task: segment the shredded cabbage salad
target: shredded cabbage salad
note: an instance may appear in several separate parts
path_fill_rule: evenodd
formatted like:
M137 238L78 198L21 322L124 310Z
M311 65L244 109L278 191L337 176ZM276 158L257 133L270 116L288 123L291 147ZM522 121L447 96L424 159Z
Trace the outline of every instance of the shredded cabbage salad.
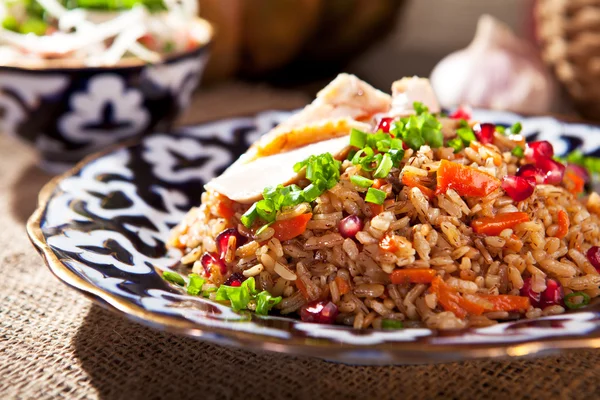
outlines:
M0 65L10 65L55 59L73 59L83 61L84 65L95 66L114 65L124 58L136 58L151 63L160 61L162 56L195 48L209 40L210 32L208 25L194 24L198 11L198 0L2 0L0 4Z

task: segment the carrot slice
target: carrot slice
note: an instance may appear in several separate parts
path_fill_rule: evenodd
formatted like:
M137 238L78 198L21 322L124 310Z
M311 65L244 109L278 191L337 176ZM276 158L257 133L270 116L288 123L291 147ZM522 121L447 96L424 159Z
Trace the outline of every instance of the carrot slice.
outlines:
M430 199L432 199L435 195L433 190L428 188L421 184L420 180L413 174L404 173L402 177L402 183L407 186L411 187L415 187L419 188L424 195Z
M497 236L505 229L509 229L519 224L530 220L526 212L511 212L507 213L499 214L493 217L484 217L476 219L471 222L471 226L475 233L491 236Z
M387 252L395 253L402 245L400 242L400 238L396 235L392 235L388 234L389 235L386 235L380 240L379 245L380 249Z
M301 293L305 299L310 300L306 286L302 280L303 279L296 279L294 282L294 283L296 287Z
M371 217L378 215L384 211L384 207L385 206L377 204L368 202L366 203L369 208L371 212Z
M385 179L384 179L379 178L375 179L373 184L372 187L376 189L379 189L387 183Z
M555 236L557 238L561 239L565 237L568 233L570 225L570 221L567 213L563 210L559 210L558 212L557 219L559 229L558 230Z
M530 299L527 297L511 295L477 295L480 297L493 304L493 309L489 311L526 311L530 306Z
M340 296L350 292L350 286L346 279L343 278L339 276L335 278L335 279L339 292Z
M298 236L302 234L306 230L306 226L308 222L312 217L312 213L308 213L306 214L302 214L292 218L276 221L270 226L275 230L274 237L281 241L289 240Z
M437 294L438 302L446 311L450 311L460 318L465 318L468 314L477 315L481 315L486 309L481 305L466 299L459 294L457 290L448 285L437 275L432 281L430 291Z
M436 275L436 271L432 269L426 268L411 268L407 269L397 269L393 271L390 275L391 282L394 284L415 283L431 283Z
M577 196L578 195L584 192L585 180L580 176L574 172L567 169L564 177L563 182L568 190L573 194Z
M437 172L437 185L436 194L444 193L449 189L454 189L460 196L483 197L489 194L501 186L501 181L495 177L491 175L474 168L446 160L442 160L439 168Z

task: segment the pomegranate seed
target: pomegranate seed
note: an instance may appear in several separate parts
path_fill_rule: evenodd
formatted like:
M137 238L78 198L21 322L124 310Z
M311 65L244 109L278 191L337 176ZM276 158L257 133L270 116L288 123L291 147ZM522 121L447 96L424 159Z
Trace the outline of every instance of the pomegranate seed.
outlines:
M381 130L386 133L390 133L389 132L392 126L393 118L389 117L383 117L379 122L376 131L377 131Z
M314 301L303 306L300 311L301 321L306 322L328 324L333 324L339 312L337 306L330 301Z
M544 184L550 184L557 185L562 182L565 171L565 166L561 163L547 157L542 157L537 159L536 165L541 171L545 173Z
M205 276L211 276L211 272L214 268L218 267L220 271L221 275L225 275L227 272L227 267L224 261L218 258L214 253L205 252L200 259L200 260L205 272Z
M484 123L479 125L479 129L475 133L478 140L480 142L483 144L488 144L492 142L493 141L494 133L496 128L494 124L488 123Z
M469 121L472 117L472 110L467 106L462 106L458 108L455 111L449 115L450 118L455 119L463 119Z
M234 228L230 228L225 230L218 234L215 240L218 254L221 259L224 259L227 252L229 240L231 236L236 236L236 246L243 245L247 239L243 236Z
M236 272L231 275L223 284L227 286L237 287L241 286L242 282L246 280L247 278L240 273Z
M535 183L531 180L523 177L515 176L506 176L502 182L502 188L513 200L517 202L522 201L530 197L533 193L535 189Z
M524 178L534 183L539 184L544 183L545 175L543 171L532 164L527 164L520 167L517 172L516 176Z
M524 283L520 291L520 295L529 298L531 305L538 308L540 304L541 294L532 290L532 278L528 277L524 279Z
M528 143L524 153L525 160L528 162L536 162L540 158L552 158L554 155L553 146L547 141L536 141L534 142Z
M583 179L586 184L590 182L590 175L588 171L585 167L576 164L568 163L566 167L565 173L568 171L573 173Z
M541 294L532 290L532 277L524 278L524 284L520 291L520 295L529 298L532 306L543 309L546 307L554 305L563 305L564 291L560 282L550 278L546 279L546 288Z
M344 238L354 238L357 233L362 230L363 226L362 220L356 215L351 215L342 219L338 224L338 230Z
M596 246L592 246L587 252L586 254L589 261L595 269L599 272L600 272L600 247Z
M553 279L547 279L546 283L547 287L545 291L541 293L540 306L542 309L549 306L558 305L564 305L563 301L564 297L564 291L562 285L557 281Z

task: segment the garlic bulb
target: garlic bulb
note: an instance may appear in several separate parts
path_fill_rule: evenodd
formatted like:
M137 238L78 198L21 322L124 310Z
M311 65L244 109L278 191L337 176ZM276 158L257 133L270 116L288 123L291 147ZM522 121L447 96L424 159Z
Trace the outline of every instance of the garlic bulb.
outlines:
M475 107L497 109L533 114L548 112L552 106L554 97L555 87L551 77L540 60L536 49L529 43L515 36L508 26L488 15L482 15L479 20L475 37L468 47L449 55L437 64L431 75L431 82L442 106L448 108L463 104L467 104Z

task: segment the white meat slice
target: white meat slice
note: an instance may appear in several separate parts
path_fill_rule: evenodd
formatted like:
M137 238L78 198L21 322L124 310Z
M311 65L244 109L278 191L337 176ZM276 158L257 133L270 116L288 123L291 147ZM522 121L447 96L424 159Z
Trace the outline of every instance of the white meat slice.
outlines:
M269 186L286 185L296 182L300 175L293 171L293 166L298 162L303 161L312 155L331 153L334 158L340 159L345 156L349 148L349 138L348 135L311 144L286 152L259 158L247 163L236 162L231 166L220 176L213 179L205 185L205 189L215 191L239 203L252 203L261 199L264 189Z
M414 113L413 106L414 101L420 102L427 106L431 113L437 113L441 111L439 103L428 78L413 77L405 77L397 81L392 84L392 107L389 116L400 117L410 115Z

